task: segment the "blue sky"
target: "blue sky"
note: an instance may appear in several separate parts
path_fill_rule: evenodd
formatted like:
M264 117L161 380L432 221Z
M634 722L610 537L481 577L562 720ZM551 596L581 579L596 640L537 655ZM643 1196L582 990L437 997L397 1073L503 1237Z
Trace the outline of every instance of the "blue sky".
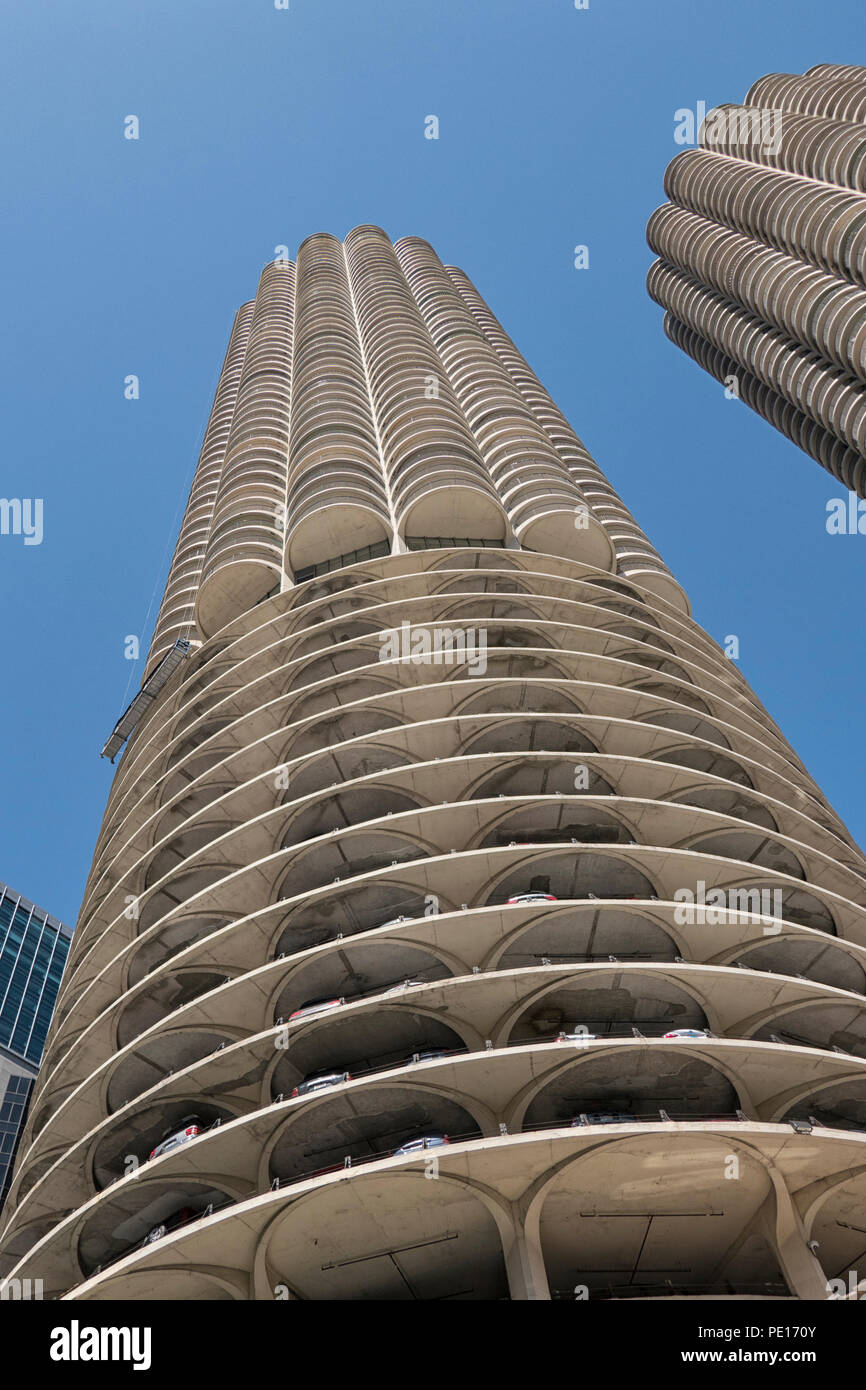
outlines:
M740 100L758 75L862 58L862 0L687 0L592 0L586 12L566 0L296 0L283 12L270 0L93 0L86 7L46 0L3 7L0 28L4 222L4 444L0 496L44 499L42 545L0 535L5 678L2 685L3 790L0 877L59 917L74 921L113 770L98 752L141 675L123 656L126 635L149 636L235 307L253 295L262 263L316 230L343 235L362 221L381 224L392 237L420 235L469 273L692 597L695 616L717 640L740 637L740 667L861 844L866 840L863 800L863 582L866 536L828 536L824 508L841 487L664 339L661 312L646 296L645 220L662 199L677 109ZM589 270L573 269L574 245L589 246ZM124 117L139 116L140 140L123 139ZM140 400L124 399L124 377L140 377ZM440 140L424 139L426 115L439 116Z

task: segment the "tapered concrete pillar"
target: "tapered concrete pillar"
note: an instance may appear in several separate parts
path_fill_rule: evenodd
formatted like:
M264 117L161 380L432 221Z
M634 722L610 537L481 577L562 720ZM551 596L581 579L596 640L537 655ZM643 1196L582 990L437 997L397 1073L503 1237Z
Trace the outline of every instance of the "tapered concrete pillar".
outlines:
M817 1255L809 1245L805 1228L786 1184L778 1173L773 1173L773 1194L764 1215L767 1230L777 1254L782 1271L793 1294L802 1300L826 1300L830 1296L827 1277Z
M512 1226L510 1238L504 1241L506 1267L510 1298L515 1301L550 1301L550 1291L539 1239L537 1219L528 1230L521 1203L512 1203L511 1208L511 1218Z

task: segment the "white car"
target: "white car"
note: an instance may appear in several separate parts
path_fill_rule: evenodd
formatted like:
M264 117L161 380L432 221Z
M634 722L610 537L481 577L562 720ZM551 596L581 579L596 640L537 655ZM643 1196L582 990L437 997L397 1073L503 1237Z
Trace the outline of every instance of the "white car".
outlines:
M709 1038L710 1035L708 1031L703 1029L686 1028L672 1030L663 1035L663 1039L670 1039L692 1040Z
M556 1043L567 1042L574 1042L578 1043L590 1040L596 1040L601 1036L588 1032L569 1032L561 1031L554 1040Z
M441 1147L450 1143L448 1136L440 1134L433 1134L405 1141L401 1146L394 1150L392 1156L405 1156L431 1148Z
M163 1155L188 1142L202 1133L200 1126L194 1117L190 1117L189 1121L185 1127L173 1132L168 1135L150 1152L148 1162Z
M510 897L507 901L507 905L520 904L529 904L543 902L550 902L557 901L556 896L548 893L536 892L529 892L520 894Z
M422 985L425 981L409 978L383 991L383 996L393 995L404 991L410 988Z

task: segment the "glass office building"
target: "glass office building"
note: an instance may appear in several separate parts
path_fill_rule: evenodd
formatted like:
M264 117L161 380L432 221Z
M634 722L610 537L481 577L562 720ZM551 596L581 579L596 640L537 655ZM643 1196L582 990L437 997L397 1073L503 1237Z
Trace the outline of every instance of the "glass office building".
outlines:
M72 935L71 929L0 882L0 1208L6 1195L19 1136L42 1053Z

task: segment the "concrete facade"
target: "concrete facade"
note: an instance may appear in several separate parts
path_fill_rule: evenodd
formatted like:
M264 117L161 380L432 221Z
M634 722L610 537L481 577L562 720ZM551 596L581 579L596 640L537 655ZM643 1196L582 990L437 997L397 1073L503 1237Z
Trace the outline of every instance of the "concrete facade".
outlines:
M697 148L678 154L666 170L665 187L669 200L650 217L646 237L659 258L648 271L648 293L665 309L664 330L670 339L861 498L866 493L866 68L824 64L802 75L772 74L753 84L742 106L727 105L709 112L700 129Z
M859 1260L866 1217L866 859L734 665L691 619L682 590L466 277L414 237L393 245L379 228L359 227L344 242L316 235L290 263L270 265L235 324L149 658L150 671L178 637L193 647L134 729L114 780L0 1238L0 1276L42 1278L46 1297L80 1300L827 1298ZM167 1133L199 1130L151 1160Z

